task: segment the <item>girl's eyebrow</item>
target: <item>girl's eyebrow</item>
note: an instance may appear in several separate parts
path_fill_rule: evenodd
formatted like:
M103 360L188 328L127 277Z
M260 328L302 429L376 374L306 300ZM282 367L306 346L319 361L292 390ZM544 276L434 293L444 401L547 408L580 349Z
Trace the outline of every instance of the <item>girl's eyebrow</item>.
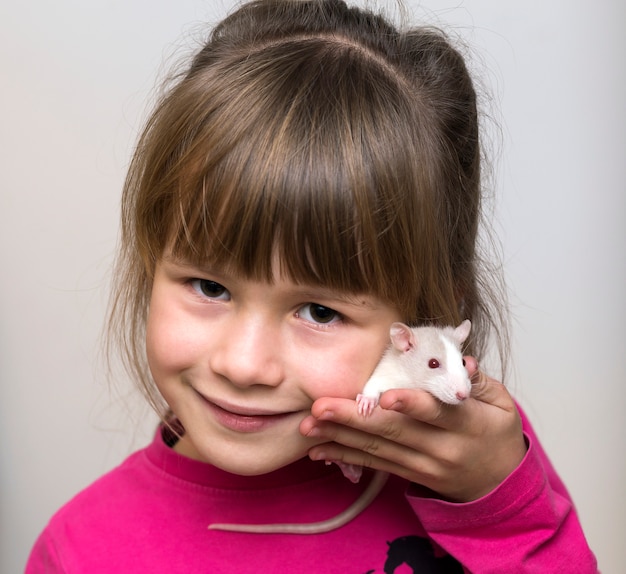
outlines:
M338 302L356 307L365 308L372 310L378 308L377 299L370 295L338 291L333 290L322 286L318 287L307 285L297 286L302 288L298 293L304 298L313 301L317 299L338 301Z
M377 309L380 305L376 297L368 294L362 294L336 290L320 285L294 283L294 292L297 292L298 296L313 302L320 299L325 300L331 300L356 307L365 308L373 310ZM221 269L195 262L190 261L172 254L165 254L162 258L162 262L210 276L215 276L219 279L227 279L229 274Z

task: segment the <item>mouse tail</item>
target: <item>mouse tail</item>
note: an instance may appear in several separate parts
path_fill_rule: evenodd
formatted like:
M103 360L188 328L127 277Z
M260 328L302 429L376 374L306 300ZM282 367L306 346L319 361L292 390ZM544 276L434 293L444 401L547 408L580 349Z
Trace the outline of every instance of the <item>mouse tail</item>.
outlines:
M388 479L388 473L381 471L376 471L367 487L356 501L344 511L334 517L323 521L312 523L252 524L215 523L208 526L208 530L217 530L248 533L271 534L316 534L328 532L341 527L351 521L370 505L382 490Z

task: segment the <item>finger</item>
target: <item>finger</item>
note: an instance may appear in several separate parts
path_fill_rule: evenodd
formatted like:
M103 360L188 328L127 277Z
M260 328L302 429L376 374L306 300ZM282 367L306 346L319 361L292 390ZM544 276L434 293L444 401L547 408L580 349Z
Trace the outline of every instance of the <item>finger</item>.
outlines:
M356 413L356 404L354 400L350 399L330 397L323 397L315 401L311 408L311 415L318 420L336 420L337 417L347 420L352 419Z
M470 356L463 356L463 360L465 367L468 372L470 379L478 372L478 362L474 357Z
M452 405L443 403L425 391L413 389L395 389L387 391L380 396L380 405L382 409L392 410L406 415L417 421L442 429L460 432L472 425L476 419L486 416L485 409L494 409L509 413L516 410L513 399L504 385L480 371L473 370L471 397L458 404Z
M387 472L400 476L408 480L418 482L422 475L420 473L410 469L407 464L398 462L371 454L358 449L348 447L335 443L325 443L310 449L309 454L311 460L331 462L370 468ZM434 466L431 459L418 453L413 453L412 460L412 465L415 467L429 469L433 466L433 470L426 470L423 475L434 474ZM420 459L421 463L417 461Z
M481 371L476 371L472 378L471 398L486 404L494 406L508 411L516 409L514 402L512 397L504 385L499 381L489 376Z
M324 441L309 450L309 457L313 460L322 460L372 468L392 473L414 481L425 474L434 476L438 467L437 461L427 449L422 450L419 439L425 439L425 443L432 442L441 447L442 440L435 440L425 437L423 433L402 433L413 437L413 444L408 445L373 434L343 425L325 421L317 421L314 426L316 439ZM386 413L380 409L381 416L401 417L408 420L408 417L394 413Z
M456 405L445 404L426 391L418 389L392 389L382 394L380 398L380 407L385 410L401 413L416 421L442 429L458 429L463 418L469 399Z
M375 434L393 440L398 440L404 421L398 420L399 414L386 412L381 409L375 409L371 415L365 416L359 413L355 400L325 397L315 401L311 409L311 415L317 422L332 422L365 432L369 434ZM307 420L305 427L312 423Z
M426 434L441 430L425 422L408 416L399 409L390 409L376 408L369 417L359 413L355 401L349 399L321 398L314 402L311 411L311 415L318 423L306 419L301 426L301 432L307 436L315 436L310 433L312 426L325 422L331 422L376 436L398 443L415 448L419 446L416 442L416 437L423 438ZM412 393L418 393L431 409L437 409L441 407L441 403L425 391L410 390L405 392Z
M391 440L409 445L413 443L415 437L433 430L457 430L463 427L465 415L459 413L465 405L446 405L426 391L419 389L391 389L380 396L380 408L376 408L370 416L364 416L358 413L355 400L324 397L314 402L311 409L311 415L319 421L331 421L385 437ZM411 419L412 425L407 428L407 420L387 416L394 412Z
M385 460L403 461L409 458L416 450L393 441L384 438L378 435L372 434L349 427L332 423L320 423L315 428L317 436L325 441L312 448L309 453L317 453L317 458L336 460L336 452L352 453L352 460L341 459L347 462L369 466L371 466L374 458ZM354 457L355 453L360 453L357 461Z
M300 425L300 431L304 436L317 440L335 441L373 453L377 451L376 441L387 440L394 442L404 443L403 437L407 423L414 423L403 414L376 409L368 418L359 414L354 401L345 402L340 399L320 399L319 404L314 405L311 416L305 418Z
M323 399L311 409L319 416L324 416L323 421L312 415L301 422L300 432L307 437L323 443L334 443L406 467L414 466L416 454L428 455L440 447L450 437L442 436L446 432L439 428L413 419L402 413L376 408L371 416L364 417L356 412L354 401L346 401L331 399ZM371 466L368 462L348 461L353 464L363 464Z
M465 356L463 359L472 383L472 387L471 396L474 398L486 403L490 403L499 406L509 393L503 387L501 382L487 375L479 369L477 360L471 356Z

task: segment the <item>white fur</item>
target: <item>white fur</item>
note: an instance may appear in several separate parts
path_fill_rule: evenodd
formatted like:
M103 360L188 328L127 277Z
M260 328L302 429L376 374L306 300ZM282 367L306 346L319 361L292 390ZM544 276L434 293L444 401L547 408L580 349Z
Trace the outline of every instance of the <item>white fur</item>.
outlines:
M393 325L391 331L392 344L386 352L364 387L362 393L357 396L358 412L367 417L378 403L381 392L395 388L415 388L424 389L446 404L458 404L470 396L471 388L468 374L463 364L461 345L467 339L471 326L470 321L465 321L455 329L451 328L421 327L411 328L397 322ZM440 367L433 369L429 367L429 361L434 358L440 363Z

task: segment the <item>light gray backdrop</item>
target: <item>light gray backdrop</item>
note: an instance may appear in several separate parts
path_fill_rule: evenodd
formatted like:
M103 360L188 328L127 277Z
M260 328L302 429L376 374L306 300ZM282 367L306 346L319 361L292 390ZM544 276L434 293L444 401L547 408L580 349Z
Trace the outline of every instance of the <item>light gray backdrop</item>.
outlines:
M131 394L126 380L108 389L98 357L98 341L106 299L108 274L117 235L118 200L128 158L157 75L198 37L202 22L218 20L233 3L229 0L93 0L89 1L5 0L0 5L0 343L0 572L21 572L31 545L51 514L66 500L147 440L155 420ZM583 525L605 573L621 571L626 562L624 389L626 385L626 361L624 355L626 270L625 139L625 5L617 1L528 0L514 3L491 0L433 0L420 6L416 0L408 3L417 18L447 23L477 48L478 65L498 104L495 113L502 126L498 187L500 206L495 224L503 242L514 313L514 389L576 501Z

